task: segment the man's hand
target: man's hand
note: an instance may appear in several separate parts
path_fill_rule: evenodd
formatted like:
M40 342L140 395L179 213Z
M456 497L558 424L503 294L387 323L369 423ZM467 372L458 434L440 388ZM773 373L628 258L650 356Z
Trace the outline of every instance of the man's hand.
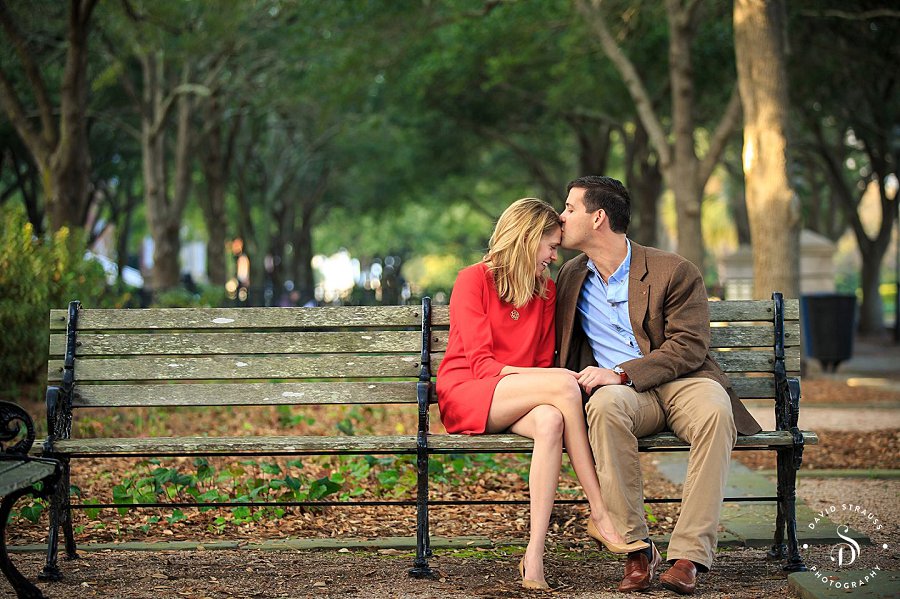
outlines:
M584 389L587 394L591 394L594 389L601 386L621 384L621 376L612 370L593 366L589 366L578 373L578 383Z

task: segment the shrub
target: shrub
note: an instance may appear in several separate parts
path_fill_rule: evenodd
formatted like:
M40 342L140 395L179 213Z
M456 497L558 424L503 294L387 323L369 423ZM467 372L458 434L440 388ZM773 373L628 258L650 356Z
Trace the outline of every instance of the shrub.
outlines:
M77 299L90 303L90 307L107 307L121 304L124 299L107 288L103 268L99 263L83 259L86 245L84 236L64 228L43 238L36 238L20 204L5 205L0 221L0 329L3 333L0 337L0 385L41 382L45 376L49 337L48 328L48 313L51 308L66 308L70 300Z

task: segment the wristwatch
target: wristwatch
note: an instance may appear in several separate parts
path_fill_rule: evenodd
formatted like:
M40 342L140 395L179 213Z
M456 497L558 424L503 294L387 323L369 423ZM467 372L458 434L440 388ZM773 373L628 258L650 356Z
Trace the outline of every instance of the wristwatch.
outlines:
M631 386L633 387L633 383L628 374L619 366L616 366L611 370L620 376L620 384Z

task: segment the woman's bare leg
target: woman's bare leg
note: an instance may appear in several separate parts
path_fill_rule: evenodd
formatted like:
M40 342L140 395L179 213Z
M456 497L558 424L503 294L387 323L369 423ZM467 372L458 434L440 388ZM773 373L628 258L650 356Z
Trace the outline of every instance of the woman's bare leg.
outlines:
M548 405L555 407L562 414L564 426L563 437L567 453L590 506L591 518L598 529L608 540L621 543L627 541L615 528L602 497L589 442L581 399L581 391L574 376L548 369L548 373L519 373L506 376L497 384L488 417L487 432L497 432L507 429L537 406Z
M529 580L544 582L543 558L546 535L558 485L561 465L564 423L562 416L558 409L549 405L538 405L510 427L511 432L534 439L534 447L531 460L529 479L530 521L529 541L524 558L525 577Z

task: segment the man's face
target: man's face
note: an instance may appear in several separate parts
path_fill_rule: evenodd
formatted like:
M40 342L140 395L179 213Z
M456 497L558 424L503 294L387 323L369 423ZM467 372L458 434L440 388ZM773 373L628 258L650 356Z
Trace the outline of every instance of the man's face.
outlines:
M571 188L565 203L565 207L560 214L563 225L563 233L561 247L569 249L583 250L592 233L596 213L587 213L583 199L586 190L582 188Z

